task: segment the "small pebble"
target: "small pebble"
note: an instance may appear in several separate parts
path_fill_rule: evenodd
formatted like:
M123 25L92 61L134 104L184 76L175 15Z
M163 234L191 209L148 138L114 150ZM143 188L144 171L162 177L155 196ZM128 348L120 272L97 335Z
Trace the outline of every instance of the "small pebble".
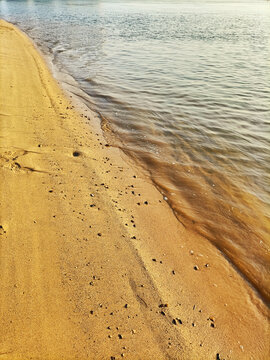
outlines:
M168 307L168 304L167 303L163 304L163 303L159 305L159 309L160 308Z

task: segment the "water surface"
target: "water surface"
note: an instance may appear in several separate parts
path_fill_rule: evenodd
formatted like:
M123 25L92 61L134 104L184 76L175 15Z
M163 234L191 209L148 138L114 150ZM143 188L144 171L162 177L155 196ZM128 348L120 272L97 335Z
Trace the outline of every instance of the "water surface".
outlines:
M270 86L269 63L270 2L264 1L152 1L128 0L118 1L64 0L38 1L0 0L0 13L3 18L17 24L41 46L50 52L57 67L73 76L81 87L90 97L88 105L101 113L103 128L110 142L121 148L147 170L154 183L166 197L178 218L184 225L203 235L217 247L236 268L259 292L265 299L269 298L269 285L267 268L269 264L270 174Z

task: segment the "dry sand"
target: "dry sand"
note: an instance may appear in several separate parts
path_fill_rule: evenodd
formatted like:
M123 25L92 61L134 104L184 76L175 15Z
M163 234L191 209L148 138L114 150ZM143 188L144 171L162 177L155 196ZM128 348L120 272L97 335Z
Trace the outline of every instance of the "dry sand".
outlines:
M1 187L0 238L0 359L119 359L123 357L129 359L269 359L268 309L254 291L216 248L203 238L196 235L179 222L162 196L142 172L138 169L117 149L107 146L102 135L95 127L97 116L89 111L74 109L70 98L53 78L44 60L30 40L19 30L4 21L0 21L0 180Z

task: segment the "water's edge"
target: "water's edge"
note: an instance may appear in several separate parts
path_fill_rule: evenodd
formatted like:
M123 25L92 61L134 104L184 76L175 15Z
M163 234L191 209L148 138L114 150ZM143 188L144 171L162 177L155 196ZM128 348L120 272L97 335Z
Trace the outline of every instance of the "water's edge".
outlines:
M246 269L244 264L239 264L239 263L230 252L230 249L227 251L218 244L204 227L199 225L185 213L180 213L175 206L170 194L162 184L158 183L152 175L150 169L147 169L144 163L140 162L138 158L134 157L130 151L125 148L124 144L119 143L119 137L117 142L113 139L117 136L109 125L109 120L103 116L101 111L97 110L92 101L91 96L84 91L74 77L68 73L61 70L59 68L54 60L54 53L48 48L46 48L32 38L26 31L21 28L19 24L15 22L11 22L30 38L36 48L45 60L54 77L60 84L60 85L67 94L71 94L75 97L77 101L83 103L92 113L97 114L95 118L99 119L99 123L95 122L90 124L96 129L101 132L103 136L111 146L117 147L121 151L135 164L142 169L144 174L145 174L155 187L167 201L174 215L181 224L202 236L213 245L214 245L226 260L245 281L265 304L269 306L270 295L267 289L261 286L261 284L252 272L252 269Z

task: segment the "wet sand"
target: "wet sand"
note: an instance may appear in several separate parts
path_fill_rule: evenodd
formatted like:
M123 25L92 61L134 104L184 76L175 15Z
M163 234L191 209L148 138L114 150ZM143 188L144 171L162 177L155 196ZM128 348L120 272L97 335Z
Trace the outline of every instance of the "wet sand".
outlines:
M75 107L74 97L64 91L53 78L44 60L30 40L13 25L0 21L0 184L1 188L0 237L0 310L0 357L4 359L154 359L269 359L269 310L257 293L211 243L179 222L166 201L143 172L122 153L105 142L97 125L99 117L81 105Z

